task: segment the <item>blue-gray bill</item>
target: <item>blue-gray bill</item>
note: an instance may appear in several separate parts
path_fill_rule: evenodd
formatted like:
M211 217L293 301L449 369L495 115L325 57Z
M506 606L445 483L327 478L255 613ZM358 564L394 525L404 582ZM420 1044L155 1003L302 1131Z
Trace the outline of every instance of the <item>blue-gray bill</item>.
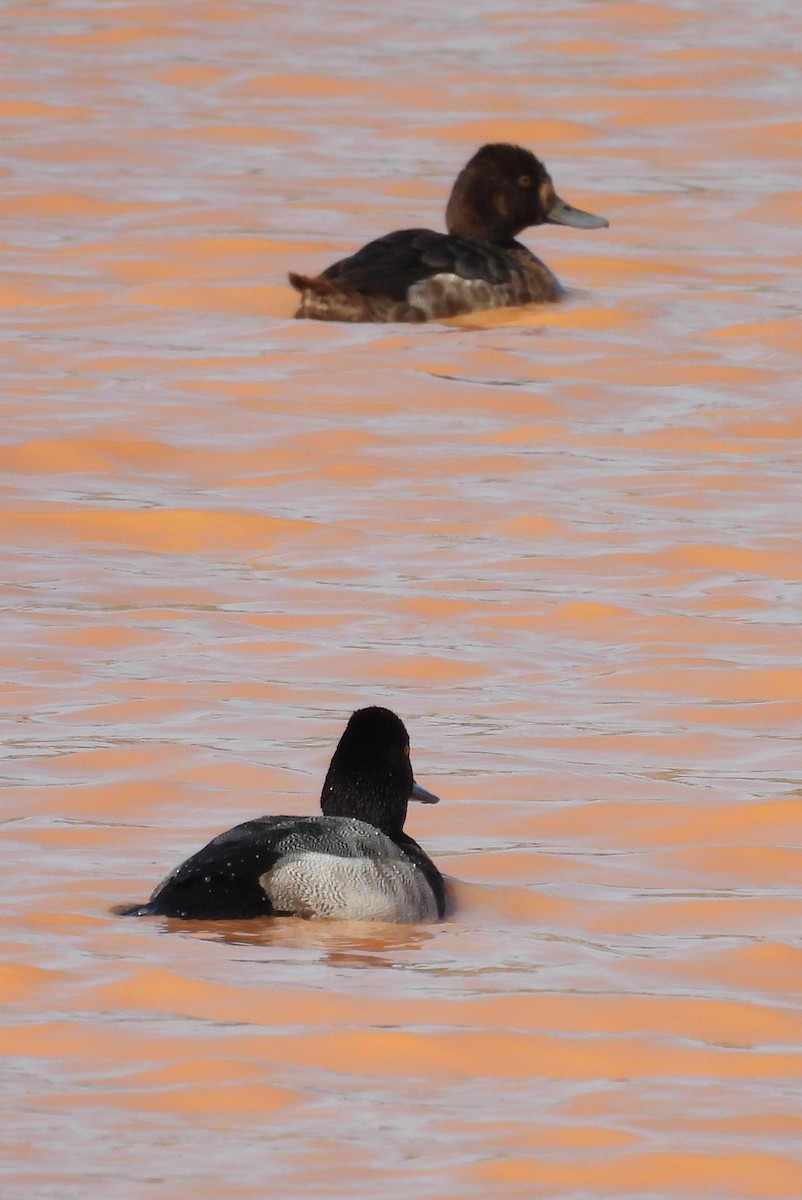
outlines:
M422 787L418 784L414 783L410 794L410 798L426 804L434 804L439 803L440 798Z
M606 218L585 212L570 205L558 197L546 216L546 223L553 223L583 229L591 229L609 227L609 222Z

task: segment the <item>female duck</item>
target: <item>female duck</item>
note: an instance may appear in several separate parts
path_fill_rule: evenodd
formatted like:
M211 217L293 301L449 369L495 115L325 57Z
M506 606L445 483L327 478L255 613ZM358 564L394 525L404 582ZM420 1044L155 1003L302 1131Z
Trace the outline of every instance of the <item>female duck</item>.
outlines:
M171 872L143 905L117 908L119 915L152 915L205 920L243 919L270 915L398 922L433 920L445 915L446 901L443 877L419 845L403 829L409 798L436 804L439 799L415 783L409 755L409 738L403 722L386 708L370 707L356 711L350 719L331 760L321 795L322 816L266 816L250 820L221 834Z
M400 230L370 242L355 254L334 264L316 278L290 273L289 280L302 296L296 316L325 320L421 322L484 309L558 300L563 292L553 273L516 238L525 227L547 223L590 229L609 226L607 220L569 206L557 196L546 168L530 151L512 144L488 144L479 149L456 179L446 210L447 235L424 229Z

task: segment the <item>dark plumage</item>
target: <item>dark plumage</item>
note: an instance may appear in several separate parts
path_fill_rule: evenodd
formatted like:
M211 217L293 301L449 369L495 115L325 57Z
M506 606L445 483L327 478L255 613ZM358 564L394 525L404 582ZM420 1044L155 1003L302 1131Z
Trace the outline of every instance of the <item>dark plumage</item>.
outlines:
M446 908L445 885L438 870L422 849L403 829L410 797L434 804L438 798L415 784L409 754L409 739L403 722L386 708L370 707L353 713L331 760L321 795L322 816L265 816L243 823L221 834L171 872L143 905L117 907L119 915L157 915L190 919L215 920L287 915L365 920L414 921L443 917Z
M457 176L446 210L447 235L424 229L408 229L392 233L371 242L351 256L333 264L315 278L289 273L290 282L302 296L296 316L327 320L420 322L484 309L558 300L562 288L550 270L515 238L526 227L550 222L581 228L607 227L607 220L572 208L557 196L546 168L530 151L510 144L487 144L479 150Z

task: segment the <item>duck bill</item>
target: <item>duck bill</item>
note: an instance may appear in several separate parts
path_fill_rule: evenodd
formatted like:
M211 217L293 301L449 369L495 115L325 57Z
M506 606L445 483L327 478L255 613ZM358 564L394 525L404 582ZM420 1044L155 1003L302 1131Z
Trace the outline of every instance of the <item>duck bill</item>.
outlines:
M434 804L439 803L439 797L423 788L419 784L414 783L410 795L410 799L416 800L426 804Z
M552 207L545 218L546 223L553 223L583 229L591 229L609 227L609 221L605 218L585 212L574 207L557 197Z

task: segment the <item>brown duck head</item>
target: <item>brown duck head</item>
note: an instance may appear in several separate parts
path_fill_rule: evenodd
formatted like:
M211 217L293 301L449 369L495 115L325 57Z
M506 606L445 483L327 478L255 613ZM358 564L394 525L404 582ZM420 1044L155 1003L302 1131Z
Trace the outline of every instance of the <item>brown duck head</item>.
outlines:
M465 166L456 179L446 210L446 224L450 234L507 246L525 227L546 223L553 223L588 229L607 227L609 223L605 218L581 211L567 204L557 195L545 166L528 150L511 144L497 143L483 145Z

